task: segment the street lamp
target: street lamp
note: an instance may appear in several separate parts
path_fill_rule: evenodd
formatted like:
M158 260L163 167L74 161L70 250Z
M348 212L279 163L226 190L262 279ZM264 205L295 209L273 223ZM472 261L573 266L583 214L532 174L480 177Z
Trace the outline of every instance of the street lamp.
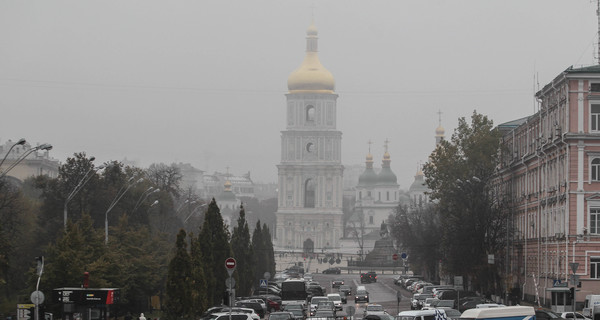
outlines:
M140 205L147 199L147 197L154 193L156 193L160 191L160 189L153 189L155 188L151 186L141 195L133 209L132 212L135 212Z
M33 152L40 150L51 150L53 145L49 144L43 144L38 146L31 148L28 150L22 155L4 171L0 174L0 178L2 178L12 169L22 161L30 154ZM19 142L21 141L20 139Z
M203 203L205 204L201 204L197 206L197 207L193 209L184 221L184 225L192 215L193 214L197 211L196 210L207 205L207 203Z
M95 171L93 165L92 165L84 175L73 190L67 197L65 201L64 208L64 227L66 232L67 225L68 209L68 204L74 197L91 178L94 175L89 173L94 170L94 173L105 168L105 165L101 165L95 169ZM92 157L88 160L91 162L95 160L95 157Z
M130 182L135 178L131 177L128 181L126 186L121 187L121 188L108 208L105 214L105 243L107 246L108 242L108 214L128 190L134 185L143 181L144 179L145 178L141 178L134 182Z
M9 148L9 149L0 163L0 168L5 161L7 157L10 153L13 148L18 145L24 145L26 142L27 141L23 138L21 138Z

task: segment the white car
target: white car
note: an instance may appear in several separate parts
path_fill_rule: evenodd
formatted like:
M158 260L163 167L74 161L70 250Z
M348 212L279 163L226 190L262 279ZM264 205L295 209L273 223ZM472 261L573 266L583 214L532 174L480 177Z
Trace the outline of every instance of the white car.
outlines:
M338 310L338 311L343 309L342 300L340 294L337 293L327 294L327 298L334 303L335 309Z
M210 315L208 319L209 320L230 320L228 319L235 320L252 320L250 314L244 313L232 313L230 318L230 313L228 312L221 312L219 313L215 313Z
M322 296L318 296L316 297L312 297L310 304L310 314L311 316L315 314L317 307L317 306L319 302L330 301L327 297Z
M560 314L562 317L568 320L572 320L570 319L577 320L591 320L590 318L586 317L582 314L578 312L564 312Z
M367 305L363 313L363 318L365 318L369 315L383 315L387 314L387 313L383 306L378 304L370 304L368 305Z

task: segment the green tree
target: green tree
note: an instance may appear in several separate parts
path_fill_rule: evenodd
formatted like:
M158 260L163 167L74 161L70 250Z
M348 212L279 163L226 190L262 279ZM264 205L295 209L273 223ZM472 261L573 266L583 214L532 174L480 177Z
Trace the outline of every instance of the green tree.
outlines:
M199 241L194 241L193 233L190 235L191 243L191 252L192 274L191 278L192 298L192 314L197 317L203 314L205 310L209 308L209 304L207 288L207 279L205 273L205 262L203 258L204 256L201 251L202 250Z
M233 229L231 244L233 255L237 263L236 271L238 279L236 283L237 288L236 293L241 296L249 296L251 292L254 282L254 256L248 224L246 220L245 210L243 206L241 206L237 222L237 226Z
M204 274L207 280L207 290L209 303L214 305L222 302L223 295L225 291L225 281L228 276L226 269L224 265L226 259L231 256L231 249L229 243L229 233L221 215L220 210L214 198L213 198L208 207L205 217L204 224L196 241L198 241L201 249L205 267Z
M272 237L270 231L268 227L265 222L262 228L262 240L264 244L265 250L265 255L264 257L266 261L266 271L270 272L274 276L276 267L275 263L274 250L272 241Z
M192 260L187 250L186 233L182 228L177 235L175 256L171 260L168 267L168 271L166 287L166 293L164 306L166 318L172 320L183 318L188 318L191 314L191 310L193 303L192 280Z
M459 124L449 141L443 141L430 156L430 160L424 167L426 182L431 190L431 198L438 202L440 219L444 223L440 236L441 251L444 271L450 274L468 276L473 282L473 288L483 290L492 290L495 282L491 283L487 279L492 279L487 261L487 254L496 254L501 257L501 250L506 228L504 217L497 201L497 196L491 186L491 180L498 162L497 156L500 144L500 134L493 126L493 122L485 116L474 112L469 124L464 117L459 119Z

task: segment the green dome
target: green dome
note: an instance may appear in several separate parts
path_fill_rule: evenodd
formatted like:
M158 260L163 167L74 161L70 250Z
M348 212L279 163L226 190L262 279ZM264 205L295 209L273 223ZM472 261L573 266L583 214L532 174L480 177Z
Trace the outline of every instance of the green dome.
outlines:
M377 184L378 182L378 176L373 169L374 168L366 168L364 172L359 176L358 185L359 186L373 186Z
M410 192L424 192L428 191L428 188L425 183L423 173L419 170L415 176L415 180L414 181L411 185L409 189Z
M378 184L381 185L397 185L397 176L392 172L391 168L387 167L388 168L384 167L381 171L378 176Z

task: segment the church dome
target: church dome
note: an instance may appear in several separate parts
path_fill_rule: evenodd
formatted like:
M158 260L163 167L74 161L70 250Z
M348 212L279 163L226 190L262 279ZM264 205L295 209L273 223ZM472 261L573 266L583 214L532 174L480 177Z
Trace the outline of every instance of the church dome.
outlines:
M307 45L306 54L303 62L296 70L292 72L288 78L288 89L290 93L312 92L313 93L334 93L335 81L333 75L321 63L318 56L317 43L317 30L313 23L307 30Z
M440 125L439 125L435 132L436 132L436 136L444 136L445 132L445 129Z
M358 186L363 187L373 186L377 184L378 180L378 176L376 172L374 171L373 166L373 156L369 153L366 158L366 168L364 172L359 176L358 185Z
M409 188L409 192L424 192L428 191L428 189L426 185L424 180L424 176L423 172L419 169L416 174L415 176L415 180L414 181Z
M219 194L217 198L218 201L236 201L236 197L234 193L232 192L231 188L232 184L228 179L224 184L224 191Z
M397 177L392 171L390 165L391 159L390 155L387 151L384 153L384 157L382 163L382 169L378 176L378 184L383 185L396 185L397 183Z

